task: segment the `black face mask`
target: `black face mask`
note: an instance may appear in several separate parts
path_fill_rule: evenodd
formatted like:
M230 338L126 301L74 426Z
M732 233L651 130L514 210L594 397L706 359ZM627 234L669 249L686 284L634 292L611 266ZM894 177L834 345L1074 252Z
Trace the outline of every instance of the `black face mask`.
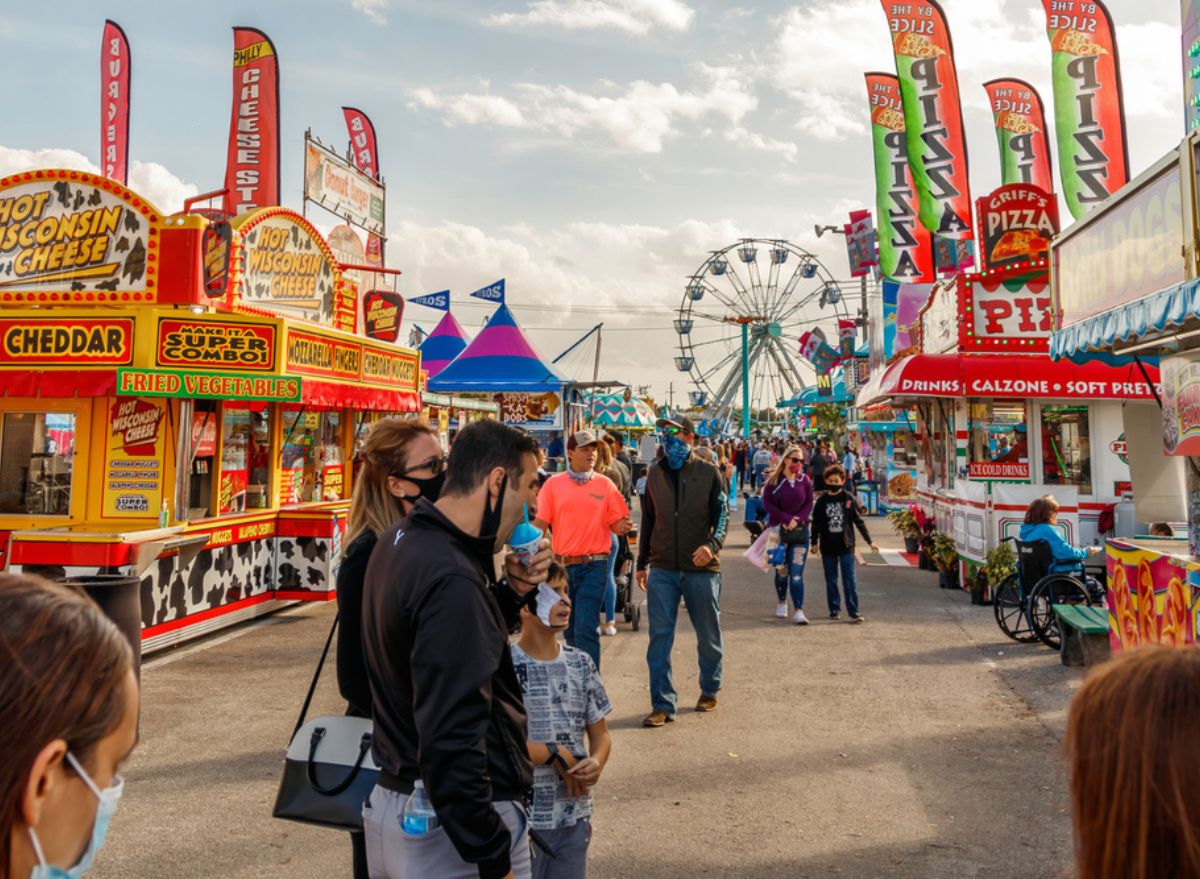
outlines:
M494 507L489 493L485 500L485 510L481 521L480 532L480 538L497 537L502 518L502 512L508 480L507 474L505 474L500 485L498 498Z
M419 498L424 498L431 503L438 501L447 473L443 470L433 477L427 478L420 478L409 476L398 477L417 485L418 491L416 496L406 495L399 498L414 503Z

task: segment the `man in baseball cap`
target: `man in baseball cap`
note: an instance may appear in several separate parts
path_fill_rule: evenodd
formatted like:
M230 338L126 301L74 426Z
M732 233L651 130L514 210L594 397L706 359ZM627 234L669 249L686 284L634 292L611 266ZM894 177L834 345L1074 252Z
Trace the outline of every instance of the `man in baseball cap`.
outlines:
M572 614L565 635L567 643L588 653L598 670L600 665L600 643L597 630L607 583L612 534L623 535L633 527L628 506L614 483L605 477L597 478L594 468L598 457L599 438L593 430L583 429L572 434L567 441L567 470L548 478L538 497L536 527L544 530L550 527L553 552L567 570Z

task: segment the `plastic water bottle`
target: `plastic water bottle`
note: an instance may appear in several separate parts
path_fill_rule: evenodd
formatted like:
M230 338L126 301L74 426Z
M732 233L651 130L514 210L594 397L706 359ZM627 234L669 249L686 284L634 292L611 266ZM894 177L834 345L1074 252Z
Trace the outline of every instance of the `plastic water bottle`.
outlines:
M424 789L423 781L417 780L414 784L414 790L406 802L402 817L402 829L406 834L416 836L424 835L435 829L439 823L436 813Z

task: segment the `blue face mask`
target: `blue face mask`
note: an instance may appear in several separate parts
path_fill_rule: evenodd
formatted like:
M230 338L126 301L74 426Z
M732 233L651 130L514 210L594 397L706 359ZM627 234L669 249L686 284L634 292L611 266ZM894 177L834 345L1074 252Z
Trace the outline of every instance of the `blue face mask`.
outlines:
M111 787L101 791L72 754L67 753L65 759L99 801L88 847L76 865L68 869L47 864L40 842L34 829L29 827L29 834L38 863L30 874L30 879L78 879L91 867L95 857L101 848L123 791L124 781L118 776Z
M663 435L661 439L668 467L673 470L680 470L687 461L691 454L691 446L677 436Z

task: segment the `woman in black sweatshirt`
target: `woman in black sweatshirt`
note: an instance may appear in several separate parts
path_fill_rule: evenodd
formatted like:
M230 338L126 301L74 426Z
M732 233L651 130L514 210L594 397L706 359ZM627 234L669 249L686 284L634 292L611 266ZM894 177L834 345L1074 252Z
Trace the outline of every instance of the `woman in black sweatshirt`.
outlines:
M363 717L372 717L372 700L366 671L362 638L362 605L364 575L378 536L405 517L420 496L436 501L445 475L445 454L432 427L426 421L386 419L372 427L362 450L361 467L355 480L342 559L337 576L337 598L340 633L337 642L336 662L339 691L347 701L347 715ZM368 879L363 833L352 832L354 879Z

